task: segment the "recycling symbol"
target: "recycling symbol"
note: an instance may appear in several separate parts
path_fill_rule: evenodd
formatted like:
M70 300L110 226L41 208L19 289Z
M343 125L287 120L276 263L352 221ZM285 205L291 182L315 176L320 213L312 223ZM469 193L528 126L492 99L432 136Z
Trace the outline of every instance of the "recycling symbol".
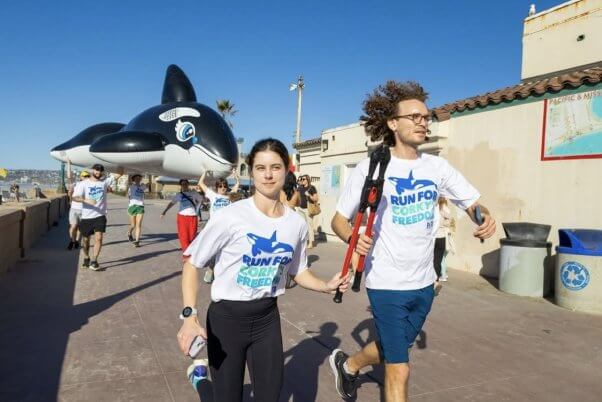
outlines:
M589 283L590 279L590 275L588 271L581 263L570 261L563 264L560 270L560 276L563 286L569 290L575 291L580 290L586 287Z

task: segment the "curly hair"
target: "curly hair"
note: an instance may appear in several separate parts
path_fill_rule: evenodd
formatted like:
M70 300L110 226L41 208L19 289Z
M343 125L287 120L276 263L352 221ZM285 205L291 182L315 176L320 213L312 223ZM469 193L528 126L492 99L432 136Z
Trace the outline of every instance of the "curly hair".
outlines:
M372 93L368 95L363 104L363 110L365 114L360 117L361 121L365 122L365 130L369 134L372 141L377 141L382 139L385 144L389 146L394 146L395 142L395 138L394 134L388 127L387 121L393 117L398 113L398 103L402 101L414 99L425 102L428 97L428 94L419 83L413 81L401 82L390 80L378 87Z

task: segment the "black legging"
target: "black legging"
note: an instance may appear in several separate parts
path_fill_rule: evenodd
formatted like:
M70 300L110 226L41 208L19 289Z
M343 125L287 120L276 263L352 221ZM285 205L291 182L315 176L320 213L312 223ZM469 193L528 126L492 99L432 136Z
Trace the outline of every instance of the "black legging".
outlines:
M436 274L438 280L441 276L441 272L442 270L441 265L445 251L446 245L446 241L445 237L441 238L435 238L434 255L434 266Z
M279 312L276 298L265 298L252 301L228 301L212 302L208 308L207 319L208 341L208 354L215 402L241 402L242 398L245 366L248 357L248 364L255 402L278 402L283 374L283 351Z

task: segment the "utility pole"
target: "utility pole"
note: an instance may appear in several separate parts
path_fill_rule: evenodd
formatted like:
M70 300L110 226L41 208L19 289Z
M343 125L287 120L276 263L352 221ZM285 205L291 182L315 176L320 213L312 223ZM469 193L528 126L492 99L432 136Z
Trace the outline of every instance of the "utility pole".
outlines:
M291 91L297 90L297 117L296 124L295 139L294 143L301 143L301 119L302 99L302 95L305 84L304 83L303 76L300 74L296 83L290 84L289 89ZM295 154L293 165L297 169L300 162L300 155L298 151Z
M304 86L305 86L303 76L299 75L297 83L291 84L289 88L290 92L291 91L297 90L297 115L295 137L295 143L301 142L301 119L302 101L302 97Z

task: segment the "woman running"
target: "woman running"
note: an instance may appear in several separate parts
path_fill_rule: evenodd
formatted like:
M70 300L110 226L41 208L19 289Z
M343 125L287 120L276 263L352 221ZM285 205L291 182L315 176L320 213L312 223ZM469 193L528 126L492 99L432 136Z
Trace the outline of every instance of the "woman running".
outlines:
M337 288L346 292L348 279L340 279L338 273L328 282L318 279L307 268L306 248L308 233L307 225L299 215L278 200L283 186L289 159L285 146L276 139L264 139L255 144L248 157L248 165L257 190L252 197L235 203L217 212L185 252L189 257L183 267L182 284L184 310L181 317L184 321L177 337L181 351L186 353L194 338L199 335L207 338L209 363L213 383L214 399L221 402L242 402L244 374L248 356L254 399L263 402L278 402L283 376L283 350L277 297L284 293L286 273L292 274L299 285L305 288L326 293L334 293ZM205 330L200 324L196 314L199 268L216 255L215 279L211 289L211 303L208 308Z
M205 171L200 178L198 184L200 189L210 201L209 214L209 219L220 209L231 204L231 198L228 194L228 184L226 179L222 178L217 179L214 186L214 191L205 183L207 172ZM213 268L215 263L213 259L208 262L208 266L203 279L207 283L212 283L214 278ZM230 194L236 194L238 191L240 183L239 177L235 170L231 173L234 175L236 182L231 191Z
M179 211L177 217L177 230L181 248L184 252L197 235L198 221L198 215L197 211L204 198L196 191L189 191L189 182L186 178L179 181L181 191L175 195L160 216L162 219L170 208L177 203L179 203Z
M145 186L141 184L142 175L139 174L135 174L130 177L131 182L128 188L128 193L129 203L127 213L128 213L130 226L127 235L130 242L136 247L140 246L139 242L141 233L141 228L144 215L144 200ZM134 231L134 237L132 234Z

